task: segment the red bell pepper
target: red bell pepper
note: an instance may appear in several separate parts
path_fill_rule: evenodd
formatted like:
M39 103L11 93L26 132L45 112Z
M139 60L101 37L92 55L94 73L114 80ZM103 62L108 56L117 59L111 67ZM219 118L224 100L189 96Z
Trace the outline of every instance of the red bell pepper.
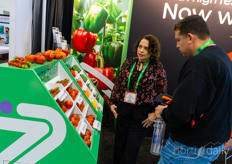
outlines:
M97 57L99 56L98 53L92 52L88 53L84 56L83 62L87 64L92 67L97 67L97 62L98 64ZM103 58L103 55L101 55L101 58ZM104 64L104 58L103 60L103 66Z
M87 64L92 67L97 67L97 62L96 58L98 57L98 53L91 52L87 54L84 56L83 62Z
M76 74L74 70L70 70L70 71L74 78L75 76L76 78Z
M110 67L104 68L104 66L103 68L104 64L102 56L98 56L96 60L99 60L100 66L101 67L97 67L93 68L95 69L99 72L103 74L105 76L111 81L113 82L113 78L114 74L113 69ZM104 83L93 75L89 73L89 77L91 78L95 78L98 82L98 91L105 90L109 89Z
M62 53L63 52L66 54L66 58L68 56L69 52L69 50L66 50L62 49Z
M95 44L96 44L97 38L97 34L94 34L90 32L87 32L83 29L77 29L73 34L72 43L73 41L73 46L75 50L81 53L88 53L92 51Z

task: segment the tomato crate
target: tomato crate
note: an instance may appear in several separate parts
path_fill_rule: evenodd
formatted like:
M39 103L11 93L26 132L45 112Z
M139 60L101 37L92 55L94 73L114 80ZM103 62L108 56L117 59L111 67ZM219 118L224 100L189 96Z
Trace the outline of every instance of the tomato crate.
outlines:
M30 69L23 69L10 66L6 63L0 65L0 72L1 76L4 80L0 81L0 86L12 86L10 87L1 87L0 106L0 118L1 124L0 133L2 140L0 141L1 149L1 154L0 163L4 160L13 163L35 163L39 164L48 163L78 163L83 164L87 163L96 164L97 162L101 129L102 113L96 111L89 99L67 68L63 60L54 60L51 62L46 62L43 64L32 64ZM88 123L86 116L90 114L96 116L92 126ZM71 120L72 114L77 114L80 119L77 126ZM75 98L66 90L71 87L78 92ZM88 142L81 137L82 132L88 138ZM62 108L62 104L66 106L66 111ZM90 97L93 93L89 89ZM79 119L75 117L73 120ZM86 128L83 127L85 124Z

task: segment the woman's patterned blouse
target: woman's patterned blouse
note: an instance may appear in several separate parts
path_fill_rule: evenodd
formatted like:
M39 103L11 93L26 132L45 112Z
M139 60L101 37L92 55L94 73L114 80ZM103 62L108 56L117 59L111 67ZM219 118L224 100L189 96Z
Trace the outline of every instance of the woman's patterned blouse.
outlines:
M142 105L149 104L153 106L156 105L155 101L153 100L157 97L156 96L162 93L166 93L167 91L167 79L166 72L163 67L162 63L158 61L150 61L150 62L143 75L141 79L140 80L137 91L137 96L136 105ZM123 64L116 80L115 79L115 84L112 92L111 97L109 100L110 104L114 104L116 105L120 102L124 102L125 91L128 91L127 90L128 77L134 62L138 60L137 57L133 57L126 60ZM134 92L134 89L138 78L141 72L137 70L136 66L132 74L131 79L129 91Z

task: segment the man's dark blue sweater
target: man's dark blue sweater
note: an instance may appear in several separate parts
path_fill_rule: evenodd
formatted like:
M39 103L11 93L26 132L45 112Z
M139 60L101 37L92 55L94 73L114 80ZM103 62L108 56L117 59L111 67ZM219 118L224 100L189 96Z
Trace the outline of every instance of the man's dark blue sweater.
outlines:
M218 46L208 46L197 55L189 59L184 65L180 73L179 78L178 85L173 95L173 100L167 108L163 110L162 117L171 131L170 137L174 140L186 145L200 147L204 146L208 147L213 146L218 146L228 141L231 134L232 112L232 63L226 52ZM192 120L196 120L194 126L191 126Z

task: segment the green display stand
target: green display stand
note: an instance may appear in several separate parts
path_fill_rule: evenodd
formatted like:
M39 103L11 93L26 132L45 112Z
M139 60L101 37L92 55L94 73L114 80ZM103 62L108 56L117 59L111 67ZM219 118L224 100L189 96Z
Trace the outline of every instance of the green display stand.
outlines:
M6 63L0 65L0 71L1 79L0 84L1 88L0 103L0 134L1 138L0 143L0 163L13 163L28 164L37 163L46 164L50 163L63 164L67 163L90 164L98 163L97 162L102 116L102 112L97 111L90 102L68 69L63 61L54 60L53 62L47 62L43 65L35 64L34 63L30 69L22 69L12 66L10 66ZM73 106L64 113L57 102L58 98L60 100L69 100L73 102ZM81 136L87 129L91 131L91 146L88 147ZM70 121L70 117L75 113L78 114L80 118L79 125L75 128ZM78 90L78 94L74 100L71 97L67 91L68 86ZM60 92L56 96L52 96L49 90L55 87L59 87ZM92 127L85 117L89 115L93 115L95 119ZM56 82L67 78L70 82L65 86ZM84 102L84 108L82 112L77 105L78 102Z
M76 82L79 81L83 84L82 85L81 90L86 90L90 93L91 93L88 99L89 100L89 104L94 108L99 115L100 116L104 115L103 114L103 108L104 100L101 95L98 91L96 87L93 84L84 70L81 66L78 60L73 56L69 56L69 57L62 60L66 65L67 66L71 68L72 67L75 65L79 67L80 71L75 71L76 73L76 77L72 77L73 81L79 86L80 85ZM97 104L97 106L95 108L92 104L92 103L94 100Z

